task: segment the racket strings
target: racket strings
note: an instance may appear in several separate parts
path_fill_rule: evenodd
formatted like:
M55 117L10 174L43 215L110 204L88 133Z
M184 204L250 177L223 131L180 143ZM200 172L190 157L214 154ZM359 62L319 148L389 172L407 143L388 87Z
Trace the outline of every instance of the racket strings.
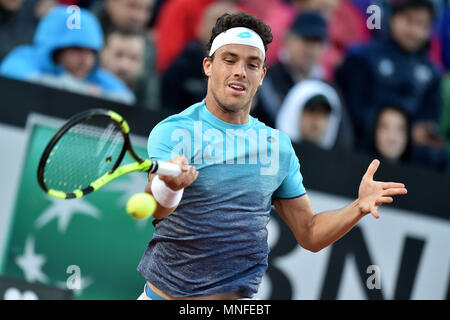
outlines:
M47 159L44 171L44 182L48 188L70 193L74 190L88 187L91 183L109 171L115 164L119 158L125 142L123 135L117 123L107 118L91 118L75 125L68 130L59 140L50 153Z

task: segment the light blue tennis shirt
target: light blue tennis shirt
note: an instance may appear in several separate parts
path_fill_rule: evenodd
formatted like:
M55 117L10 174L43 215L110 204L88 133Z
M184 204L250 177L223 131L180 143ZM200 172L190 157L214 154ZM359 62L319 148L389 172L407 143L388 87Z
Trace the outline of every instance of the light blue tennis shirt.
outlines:
M175 115L168 117L153 128L148 140L148 152L151 159L166 161L182 153L199 172L198 178L189 187L185 188L182 200L176 210L166 218L154 221L155 231L137 269L145 278L162 291L174 297L191 297L238 292L246 297L252 297L257 291L268 264L267 227L273 198L296 198L305 194L299 162L288 136L267 126L251 116L246 124L236 125L225 122L214 116L202 101Z

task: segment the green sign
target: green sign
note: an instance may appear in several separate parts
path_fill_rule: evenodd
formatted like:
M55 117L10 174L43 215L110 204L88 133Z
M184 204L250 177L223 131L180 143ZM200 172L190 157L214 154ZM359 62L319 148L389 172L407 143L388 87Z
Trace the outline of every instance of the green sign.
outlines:
M139 221L132 218L125 211L126 202L133 194L144 191L147 179L146 173L132 173L115 180L98 191L80 199L62 200L50 197L41 190L37 182L37 168L40 157L46 145L58 128L53 120L36 116L29 126L29 141L25 156L22 175L18 191L3 264L0 269L2 275L22 279L34 283L40 283L64 289L74 289L74 299L136 299L142 292L146 280L135 270L154 230L151 218ZM145 140L141 138L140 144L135 137L131 139L137 153L146 157ZM133 161L126 157L124 163Z

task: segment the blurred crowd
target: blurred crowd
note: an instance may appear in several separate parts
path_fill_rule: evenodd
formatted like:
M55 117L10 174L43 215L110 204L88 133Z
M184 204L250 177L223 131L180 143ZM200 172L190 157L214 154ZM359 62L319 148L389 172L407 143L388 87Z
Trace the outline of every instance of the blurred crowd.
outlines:
M431 167L440 171L450 170L450 3L444 0L103 0L0 0L0 75L24 81L30 81L79 93L96 96L151 110L166 109L176 113L205 98L207 86L202 64L211 29L221 14L244 11L265 21L272 29L274 39L267 52L268 73L254 100L252 115L289 135L293 142L311 143L325 149L340 148L365 152L384 160Z

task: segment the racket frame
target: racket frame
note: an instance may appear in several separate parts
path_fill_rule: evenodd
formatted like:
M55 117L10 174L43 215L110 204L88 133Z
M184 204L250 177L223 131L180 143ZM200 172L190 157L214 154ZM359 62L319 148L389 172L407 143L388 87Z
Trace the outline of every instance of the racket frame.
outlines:
M129 126L122 116L112 110L102 109L91 109L75 115L68 120L55 134L49 142L42 155L38 167L38 183L45 192L51 196L62 199L68 199L79 198L97 190L114 179L128 173L142 171L149 171L153 172L157 170L157 161L140 158L132 148L129 136ZM72 192L66 192L50 188L45 185L44 178L44 171L47 160L54 147L65 133L78 124L94 117L100 117L112 119L117 126L119 126L124 138L124 143L120 154L112 168L106 173L91 183L85 188L73 190ZM127 151L136 162L124 165L119 167L120 164L124 157Z

